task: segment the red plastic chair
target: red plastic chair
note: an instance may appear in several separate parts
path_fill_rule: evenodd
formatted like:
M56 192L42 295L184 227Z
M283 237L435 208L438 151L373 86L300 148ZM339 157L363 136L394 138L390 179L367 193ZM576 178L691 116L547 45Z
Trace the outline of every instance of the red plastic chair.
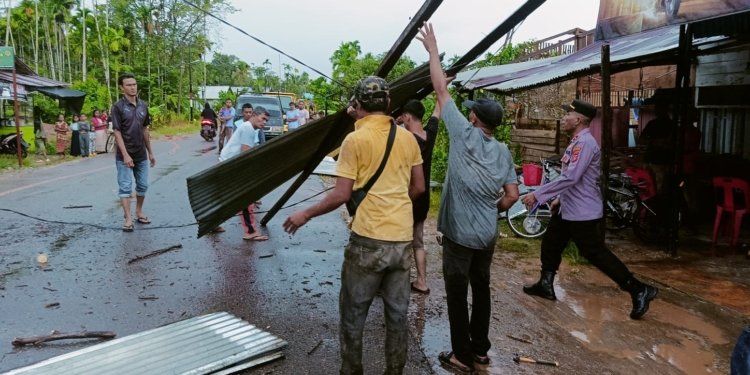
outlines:
M748 205L750 201L750 188L747 182L741 179L732 177L719 177L713 177L713 184L716 195L716 213L714 225L713 240L713 244L716 245L721 222L723 217L729 216L729 223L731 231L731 239L730 246L735 247L739 237L743 216L748 213Z
M650 172L648 170L641 168L629 167L625 169L625 173L630 177L632 184L639 187L640 193L640 198L642 202L650 198L655 196L657 194L657 190L654 179Z

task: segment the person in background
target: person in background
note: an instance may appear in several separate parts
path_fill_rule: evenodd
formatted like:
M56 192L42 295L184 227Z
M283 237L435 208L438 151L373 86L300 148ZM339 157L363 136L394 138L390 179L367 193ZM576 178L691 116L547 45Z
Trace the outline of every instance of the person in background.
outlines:
M122 228L123 232L132 232L134 228L133 221L143 224L150 224L151 220L143 213L143 207L148 186L148 170L156 165L156 159L151 147L149 127L151 121L146 102L138 98L138 91L137 82L134 75L129 73L125 73L118 78L118 83L123 94L122 98L115 103L112 108L112 120L117 149L115 160L116 164L118 188L118 194L124 213L125 221ZM135 214L136 220L133 220L131 213L131 199L133 180L135 180L136 204Z
M294 102L289 102L289 109L286 113L286 119L289 131L299 128L299 113Z
M232 135L234 127L234 119L236 112L232 105L233 103L231 99L225 99L225 105L220 109L219 114L219 153L221 153L225 143L229 141Z
M47 155L47 136L44 130L44 125L41 119L41 110L36 105L33 109L33 114L34 130L35 138L36 154L38 158L37 162L50 161Z
M71 132L70 147L70 156L80 156L81 152L79 130L79 115L73 115L72 122L69 126Z
M106 145L108 125L99 110L93 110L91 122L93 130L95 134L95 145L93 149L95 155L97 153L102 153L106 152Z
M334 210L349 200L354 189L361 189L376 172L382 162L390 134L394 135L391 151L379 177L360 204L352 221L350 239L346 247L342 266L339 302L340 323L339 334L341 360L340 374L363 374L362 345L364 325L374 297L380 290L385 311L385 374L402 374L406 361L408 338L409 271L413 236L412 200L425 191L419 147L412 134L394 124L394 120L387 115L390 102L388 83L380 77L370 76L358 81L348 112L355 120L355 130L347 135L343 141L336 169L337 176L335 187L319 202L303 210L292 213L284 222L284 230L292 235L311 219Z
M89 156L95 156L96 154L95 147L96 135L95 130L93 124L93 122L90 123L89 137L88 142L89 140L89 149L88 147L89 152Z
M401 115L396 119L397 123L404 125L406 129L413 133L418 144L423 162L422 166L425 185L425 192L413 200L413 217L414 221L413 238L413 254L417 273L415 281L411 283L411 291L422 294L429 294L431 290L427 287L426 278L426 258L424 240L424 225L430 205L430 198L429 189L432 155L438 130L440 111L440 106L436 103L434 110L426 125L423 128L422 121L425 111L424 105L419 101L413 99L406 102L401 109Z
M205 120L209 120L213 123L213 127L215 131L218 127L217 122L217 115L215 111L213 109L207 101L204 105L204 108L201 113L201 121Z
M299 99L297 105L299 126L304 126L310 119L310 114L306 107L305 101L303 99Z
M91 141L89 135L91 128L91 126L88 121L85 113L81 113L79 117L79 125L80 151L82 157L87 158L90 154L90 148Z
M511 207L518 199L517 179L511 154L507 146L494 138L493 131L503 121L503 110L499 103L491 99L467 100L462 104L470 110L468 118L461 113L446 87L449 81L442 68L436 37L432 25L426 22L417 39L421 41L429 55L430 77L448 134L449 140L448 168L442 193L438 221L438 230L443 233L443 271L446 294L452 351L441 352L437 357L441 364L452 371L472 374L475 364L486 365L490 363L488 352L491 347L489 332L492 301L490 285L490 270L498 236L497 214ZM469 284L472 292L470 315L467 301Z
M65 155L65 151L67 148L69 143L68 138L69 127L65 119L63 114L60 114L56 123L55 124L54 129L56 136L56 153L60 159L64 159Z
M250 150L258 144L257 135L257 129L264 127L270 116L269 112L263 107L259 106L254 109L250 103L245 103L242 108L243 122L238 124L237 131L227 143L220 155L219 161L224 161L228 159ZM267 241L269 237L260 233L256 228L255 211L257 203L253 202L241 211L241 224L243 228L243 239L250 241ZM224 230L217 230L219 227L214 232L219 232Z

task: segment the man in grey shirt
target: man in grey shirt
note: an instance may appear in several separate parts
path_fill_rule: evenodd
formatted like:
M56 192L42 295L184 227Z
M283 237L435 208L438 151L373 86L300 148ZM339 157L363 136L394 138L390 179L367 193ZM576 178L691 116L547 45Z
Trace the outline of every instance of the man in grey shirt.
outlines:
M439 359L442 364L455 372L472 372L475 363L488 364L490 360L487 353L491 345L488 335L491 305L490 287L490 268L497 238L497 213L508 209L518 198L518 186L512 158L507 146L497 141L492 135L494 128L502 122L502 107L493 100L466 101L463 105L471 110L467 119L461 113L448 92L447 81L440 62L436 39L431 24L425 24L417 39L421 41L429 54L430 75L448 132L450 149L447 174L443 189L437 229L443 233L443 270L447 299L452 351L440 353ZM472 289L472 312L469 320L467 296L469 283Z

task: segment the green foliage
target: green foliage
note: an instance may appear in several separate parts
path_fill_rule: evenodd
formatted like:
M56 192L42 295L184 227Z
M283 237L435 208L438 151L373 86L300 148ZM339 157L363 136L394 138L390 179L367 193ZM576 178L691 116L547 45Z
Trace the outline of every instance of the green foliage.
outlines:
M91 116L94 110L109 110L110 107L109 102L109 94L106 85L93 78L89 78L85 81L78 81L73 84L71 88L88 93L81 113L85 113L90 116Z

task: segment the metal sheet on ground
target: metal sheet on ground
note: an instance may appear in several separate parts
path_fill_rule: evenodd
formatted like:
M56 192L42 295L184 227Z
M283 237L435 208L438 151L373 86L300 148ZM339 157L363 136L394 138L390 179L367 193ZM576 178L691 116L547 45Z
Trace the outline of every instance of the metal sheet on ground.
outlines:
M4 375L61 374L139 374L143 375L180 374L227 374L267 362L284 356L281 350L288 345L285 341L248 323L226 312L219 312L185 320L140 333L127 336L49 359L33 365L9 371Z

